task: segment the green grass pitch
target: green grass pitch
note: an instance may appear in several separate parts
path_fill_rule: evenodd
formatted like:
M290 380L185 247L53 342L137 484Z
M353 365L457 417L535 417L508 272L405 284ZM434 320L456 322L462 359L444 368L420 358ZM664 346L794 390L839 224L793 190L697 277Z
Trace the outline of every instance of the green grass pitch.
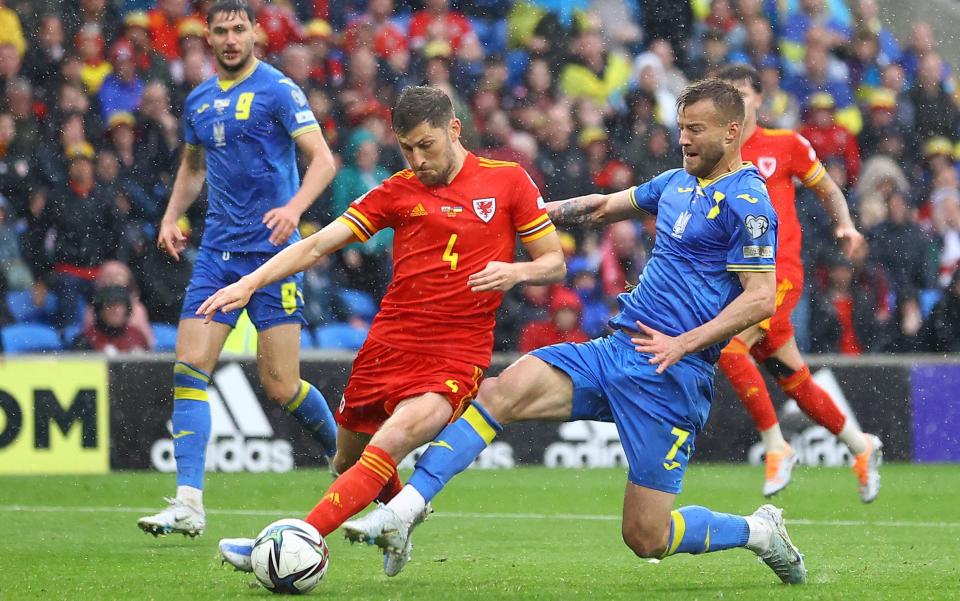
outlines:
M473 471L463 474L435 503L437 512L415 535L414 559L400 576L389 579L381 573L381 557L375 548L347 544L337 532L330 536L331 566L325 581L311 593L312 598L425 600L506 599L822 599L891 600L960 599L960 466L885 465L882 493L870 506L861 505L849 470L798 468L793 485L774 501L785 509L791 536L806 555L810 582L804 587L785 587L748 551L736 550L700 556L676 556L657 564L635 558L620 540L619 519L625 475L622 470L557 470L526 468L504 471ZM193 540L179 536L157 539L139 532L134 521L147 510L157 510L162 496L171 492L173 476L148 473L121 473L96 477L0 477L0 599L140 600L155 599L268 599L272 595L251 583L252 576L232 572L216 560L216 542L223 536L251 536L273 519L303 516L330 482L323 471L300 471L287 474L210 474L206 493L208 526L205 536ZM761 468L698 464L690 468L680 504L702 504L717 510L748 514L760 504Z

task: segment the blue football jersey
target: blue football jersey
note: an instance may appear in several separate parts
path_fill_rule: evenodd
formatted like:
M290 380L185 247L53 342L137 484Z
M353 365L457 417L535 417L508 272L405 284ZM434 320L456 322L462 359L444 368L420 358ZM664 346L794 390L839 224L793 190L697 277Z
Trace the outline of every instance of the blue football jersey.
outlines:
M611 326L637 329L636 320L673 337L693 329L711 320L743 290L736 272L745 271L759 272L775 270L777 219L762 177L751 163L743 163L740 168L712 180L700 179L681 169L667 171L645 183L632 189L631 200L637 208L656 215L656 241L651 258L645 268L635 289L618 297L620 311L611 321ZM723 345L717 344L699 353L706 361L715 362Z
M215 76L196 87L186 100L183 119L184 137L187 144L203 147L206 152L206 180L208 188L208 209L201 247L230 252L277 252L280 248L269 243L270 230L261 222L265 213L286 204L299 188L300 182L296 161L295 138L307 132L318 130L319 126L303 92L293 81L268 64L258 61L251 71L235 80L225 82ZM286 244L291 244L301 238L296 230Z

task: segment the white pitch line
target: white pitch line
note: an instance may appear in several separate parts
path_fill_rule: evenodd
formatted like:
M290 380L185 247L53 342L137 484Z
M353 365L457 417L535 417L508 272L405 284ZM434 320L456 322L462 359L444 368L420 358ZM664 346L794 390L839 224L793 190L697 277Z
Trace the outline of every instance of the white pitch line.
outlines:
M563 513L559 514L482 512L435 512L432 517L440 518L471 519L538 520L587 521L619 522L622 517L614 515ZM944 522L889 520L885 521L788 519L789 525L832 527L889 527L896 528L905 527L928 528L960 528L960 522ZM0 512L47 513L119 513L148 514L156 511L156 507L71 506L50 506L0 505ZM259 517L276 517L303 514L304 508L291 510L279 510L213 509L207 510L207 514L216 515Z

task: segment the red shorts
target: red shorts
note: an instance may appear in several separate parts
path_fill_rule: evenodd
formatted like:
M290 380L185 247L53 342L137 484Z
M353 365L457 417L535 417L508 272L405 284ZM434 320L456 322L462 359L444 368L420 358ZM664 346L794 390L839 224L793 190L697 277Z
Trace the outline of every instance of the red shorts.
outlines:
M791 315L803 292L803 276L791 278L787 277L777 279L776 306L774 315L760 323L760 328L765 331L765 336L751 348L751 355L759 362L763 362L790 340L795 335L791 321Z
M337 425L355 432L373 435L403 400L422 394L432 392L445 396L453 409L453 420L459 416L476 393L483 375L483 369L470 363L395 349L368 338L356 358L336 416Z

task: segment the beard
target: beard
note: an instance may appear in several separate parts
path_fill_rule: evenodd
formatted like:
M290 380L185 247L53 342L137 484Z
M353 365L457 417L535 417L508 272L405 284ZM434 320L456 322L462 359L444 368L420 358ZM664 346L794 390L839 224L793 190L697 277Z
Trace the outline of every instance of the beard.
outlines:
M240 60L234 65L228 65L223 58L220 53L215 53L216 59L219 65L225 72L236 75L246 69L250 64L253 54L253 48L252 47L244 54L241 50Z
M716 145L707 145L699 149L696 159L698 159L695 167L686 168L686 162L684 166L690 174L700 178L705 178L713 172L724 156L724 149L721 143Z
M447 140L447 146L443 154L444 161L442 165L437 165L427 174L416 173L417 177L425 186L430 187L442 185L447 183L454 168L454 152L452 143Z

